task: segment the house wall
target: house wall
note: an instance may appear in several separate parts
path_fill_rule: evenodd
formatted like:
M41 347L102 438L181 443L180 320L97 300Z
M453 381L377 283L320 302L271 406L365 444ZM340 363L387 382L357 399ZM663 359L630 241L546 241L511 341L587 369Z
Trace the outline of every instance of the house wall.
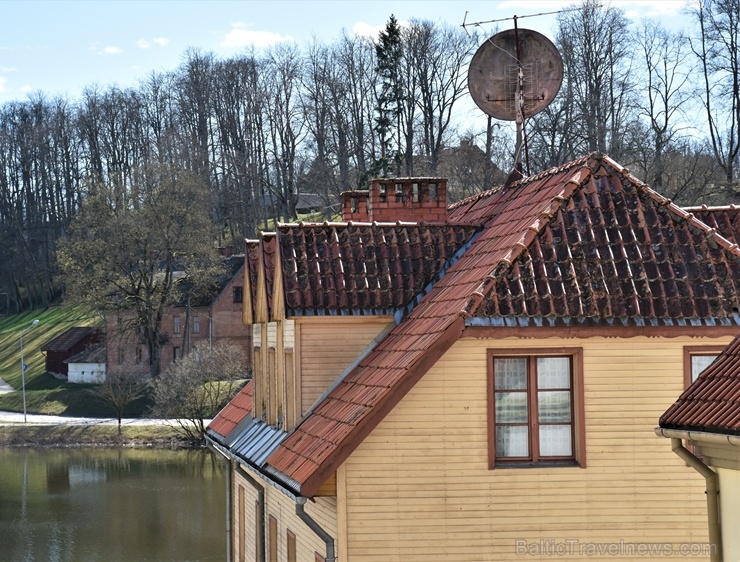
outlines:
M246 466L241 467L265 487L265 528L266 560L270 560L268 535L269 531L268 519L270 515L276 519L278 528L277 537L278 554L277 560L282 562L287 561L287 531L291 531L296 536L296 552L298 561L314 562L316 553L322 556L326 556L326 545L295 513L295 501L283 492L263 480ZM244 540L244 560L253 561L257 559L255 551L256 505L258 494L254 487L239 474L235 473L233 481L234 513L233 523L234 537L233 551L235 561L239 562L241 553L239 541ZM323 497L306 503L305 510L316 522L336 540L337 533L336 516L336 498ZM244 507L240 507L240 499L239 487L243 488ZM240 535L240 529L244 529L244 534ZM245 519L241 524L242 514Z
M303 317L251 325L251 336L253 346L255 393L253 415L260 417L264 416L268 423L290 430L296 422L346 369L393 320L390 316L376 317Z
M299 376L301 412L305 413L329 387L392 321L391 316L379 316L375 317L316 317L295 319L295 327L297 362L295 371Z
M738 531L740 527L740 470L716 468L719 477L720 499L720 518L722 530L722 542L724 561L740 561L740 535Z
M683 462L652 432L657 420L683 389L683 346L727 344L731 338L619 338L477 339L466 337L459 340L382 421L344 463L337 475L341 543L339 559L353 562L522 560L599 559L593 548L625 548L623 543L706 543L708 539L703 478ZM487 349L538 348L583 348L584 390L587 467L517 468L488 468ZM709 556L661 553L659 560L707 560ZM646 556L623 554L619 560L644 560ZM601 558L614 559L613 552Z
M105 381L106 367L104 363L69 363L68 380L69 383L87 383L98 384Z

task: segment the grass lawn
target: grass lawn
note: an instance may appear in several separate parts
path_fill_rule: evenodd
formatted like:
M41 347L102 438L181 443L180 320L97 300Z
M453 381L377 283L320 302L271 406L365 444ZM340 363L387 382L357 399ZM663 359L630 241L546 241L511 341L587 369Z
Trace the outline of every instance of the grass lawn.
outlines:
M20 347L20 334L38 318L39 324L24 333L23 337L24 361L28 366L25 377L27 412L32 413L93 417L113 417L115 413L91 394L92 385L71 384L56 379L45 372L45 355L39 350L41 346L71 327L93 325L98 318L82 309L61 306L26 313L19 315L0 318L0 377L15 388L16 392L0 395L0 410L23 411ZM143 398L130 405L125 413L125 417L141 417L149 405L149 398Z

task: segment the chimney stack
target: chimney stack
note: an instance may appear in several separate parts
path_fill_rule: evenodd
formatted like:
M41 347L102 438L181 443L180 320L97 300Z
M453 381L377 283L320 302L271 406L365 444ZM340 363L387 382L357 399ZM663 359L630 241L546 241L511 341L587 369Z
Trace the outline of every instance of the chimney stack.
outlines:
M380 178L371 180L369 191L351 191L343 193L343 221L370 222L394 222L398 221L415 222L445 222L447 218L446 188L448 181L444 178Z

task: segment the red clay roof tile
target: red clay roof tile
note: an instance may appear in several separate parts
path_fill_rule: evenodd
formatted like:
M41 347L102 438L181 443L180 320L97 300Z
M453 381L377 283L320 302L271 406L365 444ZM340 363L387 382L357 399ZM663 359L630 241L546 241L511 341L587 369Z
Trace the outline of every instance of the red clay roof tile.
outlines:
M684 391L678 399L661 417L659 423L660 427L671 429L717 433L733 435L740 435L740 336L737 336L715 361L701 373L697 380Z
M240 422L250 414L252 408L253 392L253 388L252 381L249 381L241 390L218 414L211 422L208 427L222 437L226 437Z
M478 228L469 225L389 224L325 224L280 225L277 229L286 306L291 314L324 314L331 310L345 314L361 313L361 311L380 311L388 313L405 306L424 290L440 272L456 251L470 239Z

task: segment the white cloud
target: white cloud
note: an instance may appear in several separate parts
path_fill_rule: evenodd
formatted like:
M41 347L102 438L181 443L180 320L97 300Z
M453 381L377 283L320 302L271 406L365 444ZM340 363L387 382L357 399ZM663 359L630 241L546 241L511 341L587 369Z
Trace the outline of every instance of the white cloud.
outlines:
M115 46L101 46L101 42L96 42L90 46L90 50L92 50L95 54L100 55L116 55L121 53L124 51L120 48Z
M601 5L621 8L630 19L640 19L646 17L678 16L689 0L605 0ZM546 13L555 12L573 7L573 0L528 0L524 3L520 0L504 0L497 5L497 10L514 10L519 16L529 14L536 10Z
M7 78L3 76L0 76L0 93L5 93L8 91L7 84Z
M282 42L290 42L295 41L293 37L288 35L284 36L271 32L250 30L243 22L236 22L231 24L233 29L225 34L219 46L229 49L239 49L251 46L260 48L265 47Z
M154 46L159 46L163 47L169 45L169 39L162 37L157 37L150 40L140 38L136 43L137 47L141 49L148 49Z
M0 72L5 73L16 72L17 70L16 68L12 67L0 67Z
M363 22L358 22L352 27L352 32L356 35L370 38L374 40L378 39L379 34L385 27L385 25L378 26L374 26Z
M28 94L35 90L32 86L28 85L24 85L20 87L21 92Z
M639 19L647 17L653 18L679 16L687 4L686 0L613 0L612 5L624 10L626 15L631 19Z

